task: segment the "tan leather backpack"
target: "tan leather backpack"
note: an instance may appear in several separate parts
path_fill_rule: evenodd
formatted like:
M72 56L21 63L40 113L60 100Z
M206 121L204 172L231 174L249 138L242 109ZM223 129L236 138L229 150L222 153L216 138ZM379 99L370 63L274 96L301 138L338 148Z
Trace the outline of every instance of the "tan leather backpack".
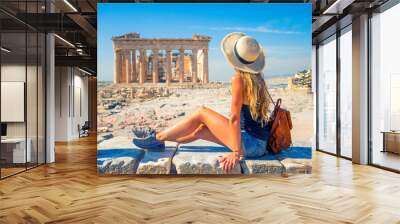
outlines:
M270 134L268 142L268 147L275 153L279 153L281 150L286 149L291 146L292 142L291 135L292 123L291 119L290 112L286 110L281 108L281 104L282 100L279 98L275 104L275 107L271 115L270 122L271 127Z

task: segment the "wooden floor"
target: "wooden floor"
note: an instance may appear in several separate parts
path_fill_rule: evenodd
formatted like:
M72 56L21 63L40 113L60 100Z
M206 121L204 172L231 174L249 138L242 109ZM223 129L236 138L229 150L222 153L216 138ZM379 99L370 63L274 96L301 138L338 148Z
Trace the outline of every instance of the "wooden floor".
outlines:
M0 181L0 223L184 223L361 223L400 223L400 175L368 166L352 165L350 161L336 158L332 156L316 152L313 159L313 173L309 175L296 175L287 177L273 176L197 177L98 177L96 171L96 143L94 137L67 144L57 144L56 163L40 167Z
M1 168L1 175L2 179L4 177L10 176L17 173L22 172L26 170L24 166L23 168L17 167L19 168Z

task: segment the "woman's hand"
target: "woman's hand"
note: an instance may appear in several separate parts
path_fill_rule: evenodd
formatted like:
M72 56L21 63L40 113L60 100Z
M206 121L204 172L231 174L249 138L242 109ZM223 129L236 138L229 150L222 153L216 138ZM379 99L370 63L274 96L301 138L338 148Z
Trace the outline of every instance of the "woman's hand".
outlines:
M236 165L239 160L239 155L235 152L232 153L222 158L219 162L220 162L220 166L222 166L223 170L227 173L229 173Z

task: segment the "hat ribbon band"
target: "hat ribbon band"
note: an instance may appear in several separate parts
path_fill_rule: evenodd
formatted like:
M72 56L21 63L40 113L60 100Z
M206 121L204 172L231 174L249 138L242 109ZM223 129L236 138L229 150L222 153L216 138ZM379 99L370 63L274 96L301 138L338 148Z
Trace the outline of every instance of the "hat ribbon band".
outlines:
M234 48L234 53L238 59L242 64L251 64L255 62L253 61L248 61L244 59L241 57L240 56L237 51L237 46L236 48L237 43L236 41Z

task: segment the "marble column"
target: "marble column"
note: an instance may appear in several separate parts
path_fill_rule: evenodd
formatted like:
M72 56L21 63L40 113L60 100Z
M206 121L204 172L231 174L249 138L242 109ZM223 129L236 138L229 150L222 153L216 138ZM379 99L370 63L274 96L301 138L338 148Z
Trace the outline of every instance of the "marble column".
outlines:
M182 83L183 83L184 79L184 49L179 49L179 82Z
M135 59L137 60L136 65L136 79L139 84L140 76L140 71L141 67L140 60L140 50L139 50L138 54L139 53L137 58Z
M125 81L126 83L130 83L131 81L131 59L130 50L126 50L124 54L125 71Z
M192 49L191 65L192 69L192 83L197 83L197 63L198 49Z
M114 54L114 83L119 83L122 75L122 55L120 51L121 50L115 50Z
M153 84L155 84L159 82L158 65L159 49L153 49L152 52L153 52L152 65L152 70Z
M207 83L209 82L208 65L208 49L203 49L203 68L202 81L203 83Z
M171 81L172 73L171 69L172 65L171 50L167 49L166 52L166 82L168 85Z
M144 82L146 82L148 78L147 75L148 77L149 65L149 57L147 55L147 49L146 49L143 57L144 61Z
M146 74L146 58L145 60L146 54L146 50L144 49L140 49L140 68L139 83L142 84L145 82Z
M136 61L136 49L133 49L132 52L131 67L131 81L133 82L137 82L137 76Z

